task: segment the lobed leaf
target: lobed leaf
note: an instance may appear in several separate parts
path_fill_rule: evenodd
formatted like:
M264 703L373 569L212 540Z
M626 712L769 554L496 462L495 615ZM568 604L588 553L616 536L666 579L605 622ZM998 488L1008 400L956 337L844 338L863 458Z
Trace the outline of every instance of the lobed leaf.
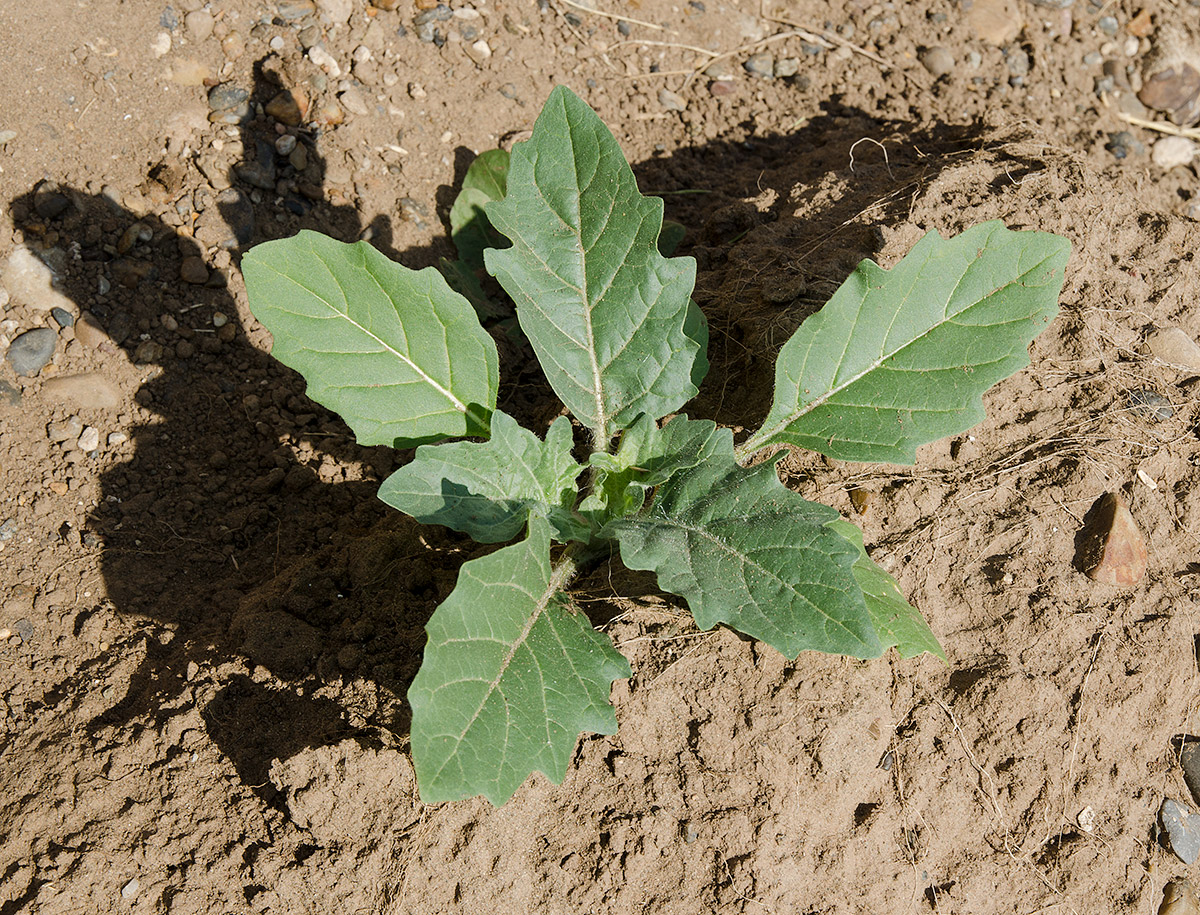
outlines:
M664 258L655 247L662 227L663 205L660 199L643 197L616 141L593 110L563 86L554 88L535 125L531 139L514 147L510 162L507 196L484 208L493 225L514 243L510 249L485 251L486 266L516 302L518 318L554 390L579 420L591 428L597 443L604 443L643 412L656 419L678 409L695 394L706 369L707 328L702 314L690 299L696 264L691 258Z
M455 800L482 793L495 805L503 804L535 769L557 783L563 779L580 731L615 734L617 720L608 699L612 681L632 675L628 661L613 648L610 639L592 628L586 616L570 609L549 561L550 529L544 519L532 518L526 540L464 564L455 589L430 620L423 664L407 693L412 709L411 746L421 797L427 803Z
M929 626L918 611L905 600L894 578L874 562L866 552L862 531L855 525L841 518L827 523L827 527L834 529L855 546L859 554L853 566L854 575L862 589L868 610L885 649L895 646L901 658L907 659L928 651L945 662L945 654Z
M890 272L865 259L821 310L807 319L783 347L777 360L774 403L760 430L738 449L742 457L774 443L806 447L843 460L913 462L917 446L966 430L983 419L982 392L1029 363L1027 346L1055 315L1070 243L1048 233L1010 231L998 222L989 221L948 240L931 231Z
M860 551L828 523L839 518L835 509L805 500L779 483L773 461L743 469L734 460L730 430L719 430L720 449L703 462L674 476L658 488L652 506L643 514L613 521L600 533L618 540L622 559L629 568L655 571L661 588L684 597L701 630L721 623L766 642L791 659L804 649L875 658L884 651L853 568Z
M420 446L412 461L389 476L380 487L379 499L422 522L442 524L484 543L504 542L520 534L532 511L551 520L557 540L565 540L577 535L582 523L574 519L571 511L576 495L575 481L583 468L570 456L573 444L570 420L560 416L552 423L543 442L500 410L492 415L492 437L484 443L462 442Z
M498 359L495 344L484 330L467 300L451 290L435 268L413 271L393 262L365 242L345 244L311 231L302 231L294 237L260 244L245 255L242 265L252 312L274 335L273 356L305 376L308 396L339 414L354 431L359 444L404 447L445 437L486 435L498 390Z

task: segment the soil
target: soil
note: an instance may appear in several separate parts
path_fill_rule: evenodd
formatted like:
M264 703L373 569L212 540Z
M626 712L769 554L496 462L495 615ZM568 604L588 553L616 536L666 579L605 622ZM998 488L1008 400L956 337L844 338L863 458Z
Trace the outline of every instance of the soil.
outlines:
M1196 164L1161 167L1148 152L1164 133L1121 117L1171 124L1133 98L1144 70L1200 18L1190 0L841 2L451 0L452 13L420 0L87 0L7 5L0 27L7 76L0 84L0 349L32 327L55 330L53 358L33 375L0 368L0 913L798 912L1155 912L1167 881L1192 873L1168 848L1156 824L1164 797L1190 803L1179 756L1200 712L1200 442L1196 374L1148 355L1146 335L1168 325L1200 337ZM705 632L646 576L603 567L579 583L578 601L632 662L633 678L613 685L618 735L584 735L562 786L535 774L507 805L420 803L407 750L406 690L421 661L425 621L453 587L458 566L486 548L391 512L373 497L378 483L411 454L358 446L340 420L306 398L302 379L269 358L270 336L250 316L237 262L248 246L306 228L370 242L411 268L448 256L447 208L474 154L521 138L554 84L572 86L615 131L646 193L662 194L700 268L695 297L710 319L712 370L691 412L743 431L767 412L777 349L865 256L893 265L925 231L952 234L983 220L1060 233L1074 245L1057 321L1031 345L1032 365L986 395L987 419L968 433L921 449L915 467L845 464L794 453L780 464L787 484L862 524L869 550L928 618L950 661L784 656L721 628ZM1122 492L1149 545L1148 573L1132 588L1098 584L1075 568L1076 539L1087 511L1107 492ZM540 432L560 409L520 351L508 354L501 406ZM243 112L210 107L211 88L246 90ZM281 136L295 137L306 162L275 153ZM281 107L280 90L296 90L300 108Z

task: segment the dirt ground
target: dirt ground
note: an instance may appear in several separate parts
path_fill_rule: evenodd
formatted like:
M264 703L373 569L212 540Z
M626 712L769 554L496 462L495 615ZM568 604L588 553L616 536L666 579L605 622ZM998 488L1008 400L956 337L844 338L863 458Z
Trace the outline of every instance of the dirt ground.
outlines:
M1200 338L1200 180L1186 144L1163 132L1200 118L1185 64L1200 55L1198 0L932 0L922 3L802 0L374 0L7 0L0 4L0 352L35 327L53 351L25 375L0 362L0 915L20 913L883 913L1156 913L1167 882L1194 872L1169 850L1156 824L1164 797L1192 804L1179 762L1185 738L1200 734L1200 424L1199 371L1149 353L1147 335L1168 325ZM613 685L619 734L584 737L561 787L535 774L502 809L482 801L421 805L408 755L405 692L420 663L426 621L478 547L464 536L415 524L375 500L376 485L410 454L357 446L345 425L305 397L302 379L269 358L269 337L249 314L237 262L249 245L309 228L372 244L412 268L448 255L447 208L473 155L520 139L557 83L578 92L614 130L647 193L662 194L700 268L695 296L711 321L713 369L690 414L749 429L767 412L777 348L865 256L890 266L928 229L949 234L986 219L1063 234L1074 244L1058 320L1031 346L1032 366L990 392L982 426L921 451L915 467L844 464L797 453L782 463L788 485L860 522L870 551L927 617L950 658L860 662L808 653L792 660L723 629L704 632L646 576L605 567L579 583L579 601L633 663L633 678ZM1149 546L1149 572L1132 588L1096 584L1075 568L1076 539L1087 510L1106 492L1123 492ZM535 368L510 353L500 405L540 432L559 410Z

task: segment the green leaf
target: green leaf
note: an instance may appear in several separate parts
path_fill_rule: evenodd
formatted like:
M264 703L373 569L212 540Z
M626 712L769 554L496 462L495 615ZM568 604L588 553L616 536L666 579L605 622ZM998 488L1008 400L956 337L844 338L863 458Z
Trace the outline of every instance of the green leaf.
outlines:
M518 318L555 392L580 421L592 429L595 442L604 443L643 412L657 419L679 408L697 392L696 380L706 371L707 328L702 314L690 299L696 266L693 258L662 258L656 247L664 211L661 199L643 197L615 139L595 113L573 93L561 86L553 90L528 141L513 148L506 197L485 207L492 224L513 242L511 249L485 251L486 266L516 302Z
M575 481L583 468L570 456L573 443L570 420L559 416L551 425L544 442L499 410L492 415L492 438L484 443L460 442L421 446L412 461L389 476L379 489L379 499L422 522L442 524L484 543L504 542L520 534L532 512L551 519L557 540L578 536L582 523L575 520L571 512L576 493Z
M1047 233L1010 231L997 221L976 226L947 241L931 231L890 272L865 259L821 310L806 320L782 349L777 360L774 403L760 430L738 448L741 457L774 443L806 447L837 459L914 463L917 446L968 429L983 419L982 392L1029 363L1028 344L1055 317L1069 249L1067 240Z
M482 269L484 265L483 251L487 248L505 247L504 239L492 226L484 210L485 204L505 197L509 164L509 153L501 148L486 151L475 158L466 172L461 189L450 209L451 236L460 258L473 269Z
M308 396L340 414L362 444L401 447L453 436L486 435L497 395L498 361L495 345L464 298L451 290L435 268L413 271L395 263L364 242L345 244L309 230L290 238L268 242L249 251L241 263L252 312L274 335L273 356L305 376Z
M462 295L470 302L481 322L495 321L514 315L511 307L501 304L491 297L484 289L477 273L466 261L441 258L439 262L439 268L451 289Z
M665 219L658 239L657 246L661 254L665 257L670 257L678 248L686 236L687 230L683 225L675 221Z
M596 452L589 456L589 463L598 470L592 492L581 506L582 514L590 514L601 524L612 518L624 516L641 508L650 489L663 483L678 472L691 468L717 454L722 443L715 423L705 420L691 420L682 415L674 417L660 429L651 418L643 414L622 434L616 454Z
M883 650L853 569L859 550L827 523L839 518L835 509L805 500L779 483L773 461L742 469L733 458L731 431L719 430L720 450L701 463L672 477L657 490L653 504L644 514L611 522L600 534L618 539L622 559L629 568L656 571L660 587L685 598L701 630L721 623L766 642L791 659L806 649L861 657L877 657Z
M615 734L617 721L609 700L612 680L631 676L629 664L613 647L608 637L594 630L585 615L571 609L561 591L563 576L550 568L548 523L535 517L526 540L464 564L455 589L430 620L423 664L407 694L412 708L411 745L421 797L427 803L455 800L482 793L495 805L503 804L535 769L557 783L563 779L580 731Z
M862 531L852 523L839 518L826 524L854 545L859 554L853 568L855 577L862 589L869 612L885 649L894 645L902 658L910 658L927 651L946 662L945 654L929 626L917 610L905 600L894 578L875 563L866 552Z

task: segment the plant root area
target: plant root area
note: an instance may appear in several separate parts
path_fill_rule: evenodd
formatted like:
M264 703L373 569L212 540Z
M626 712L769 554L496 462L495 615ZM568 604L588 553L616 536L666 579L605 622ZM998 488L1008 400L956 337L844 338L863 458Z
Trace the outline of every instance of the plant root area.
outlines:
M0 915L70 913L807 913L1152 913L1186 867L1162 835L1157 811L1167 797L1196 808L1182 775L1187 742L1200 732L1200 461L1195 358L1147 347L1156 329L1200 338L1200 182L1186 132L1196 113L1186 83L1200 12L1193 0L898 2L675 0L92 0L9 5L0 25L0 417ZM632 660L633 678L613 685L619 733L583 736L562 786L535 773L502 809L481 800L422 805L408 752L406 690L421 662L425 624L466 561L491 549L386 510L374 490L411 453L357 446L341 420L307 398L301 378L270 359L270 335L250 317L238 263L250 245L308 228L372 244L411 268L449 257L447 209L474 154L523 139L551 88L561 82L592 104L620 141L645 193L661 195L699 269L695 297L710 320L712 370L689 412L747 433L767 414L778 348L866 257L890 267L928 230L950 235L985 220L1062 234L1073 244L1059 316L1030 347L1031 365L989 392L979 426L921 450L915 467L839 463L796 452L779 463L786 484L864 526L867 548L928 618L950 659L786 657L724 629L698 632L685 607L645 576L602 565L576 582L577 604ZM1122 588L1089 579L1075 559L1084 518L1105 493L1120 493L1147 543L1147 572ZM542 434L560 409L526 351L502 333L502 408Z

